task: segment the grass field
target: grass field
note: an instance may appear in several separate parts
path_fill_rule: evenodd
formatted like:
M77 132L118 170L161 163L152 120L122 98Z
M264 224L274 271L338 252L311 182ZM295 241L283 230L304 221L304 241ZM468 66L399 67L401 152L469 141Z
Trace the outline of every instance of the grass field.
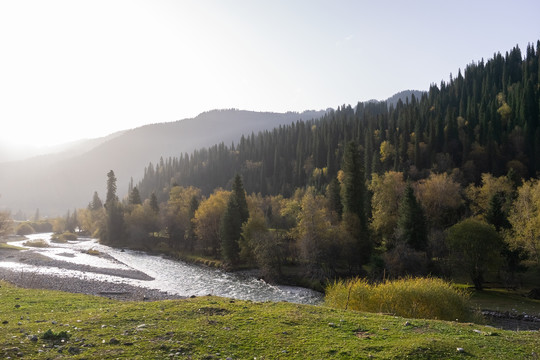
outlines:
M478 324L421 320L287 303L259 303L211 297L155 302L122 302L96 297L42 290L31 290L18 288L0 281L0 358L49 359L117 359L354 359L536 359L540 353L540 334L536 332L516 332L500 330Z

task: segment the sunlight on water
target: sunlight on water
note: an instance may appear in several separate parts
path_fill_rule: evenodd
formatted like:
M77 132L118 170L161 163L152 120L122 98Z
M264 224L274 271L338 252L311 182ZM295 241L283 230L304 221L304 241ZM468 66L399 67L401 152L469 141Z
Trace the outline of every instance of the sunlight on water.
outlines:
M155 279L146 281L88 272L68 270L55 267L41 267L11 262L0 262L0 266L20 271L54 275L67 278L71 277L118 283L126 283L132 285L161 290L173 294L188 296L194 295L198 296L210 294L227 297L257 301L286 301L298 303L314 304L322 302L322 295L309 289L287 286L275 286L253 277L230 273L147 254L143 252L128 250L124 251L99 244L95 239L87 239L83 238L63 244L50 243L50 234L37 234L28 236L27 240L9 243L18 246L24 246L23 243L29 240L43 239L49 243L50 247L46 248L32 248L32 250L53 259L101 268L116 269L131 269L140 271ZM103 256L90 255L83 252L90 249L98 250Z

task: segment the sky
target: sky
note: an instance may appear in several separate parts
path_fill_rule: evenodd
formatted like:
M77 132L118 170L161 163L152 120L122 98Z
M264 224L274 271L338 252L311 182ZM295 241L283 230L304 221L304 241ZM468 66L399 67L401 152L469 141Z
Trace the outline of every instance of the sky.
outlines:
M203 111L228 108L276 112L317 110L374 99L383 100L404 89L427 90L431 84L445 81L472 62L491 58L495 52L505 53L518 44L523 51L527 45L540 39L540 0L381 1L343 0L193 0L178 1L160 0L0 0L0 144L30 147L52 145L84 138L93 138L151 123L169 122L194 117Z

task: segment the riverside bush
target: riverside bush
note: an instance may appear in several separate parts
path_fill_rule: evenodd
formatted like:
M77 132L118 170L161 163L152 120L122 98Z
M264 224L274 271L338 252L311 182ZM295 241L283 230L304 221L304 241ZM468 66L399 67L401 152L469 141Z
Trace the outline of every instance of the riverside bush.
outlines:
M473 318L469 303L469 297L463 290L459 290L449 283L437 278L410 278L388 281L377 284L370 284L365 279L357 278L345 281L337 281L327 287L325 301L327 305L336 308L379 313L387 313L404 317L449 320L469 321Z
M44 248L49 247L49 244L43 239L36 239L34 240L30 240L23 243L24 246L31 247Z

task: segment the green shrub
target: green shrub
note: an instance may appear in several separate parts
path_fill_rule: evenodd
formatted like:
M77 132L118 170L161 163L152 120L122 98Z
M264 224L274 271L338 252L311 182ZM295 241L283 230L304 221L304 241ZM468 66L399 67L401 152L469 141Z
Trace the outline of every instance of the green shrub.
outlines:
M53 234L51 238L51 241L57 243L67 243L68 240L77 240L77 235L73 233L69 232L65 232L61 234Z
M327 286L325 301L328 306L345 309L379 313L387 313L404 317L467 321L473 318L469 303L469 296L449 283L437 278L408 278L375 284L370 284L364 279L357 278L346 281L339 281Z
M65 331L60 331L56 333L50 329L49 329L40 337L45 340L49 340L53 341L62 340L66 340L70 338L71 336L72 335Z
M89 249L84 251L83 252L89 255L98 256L102 254L97 250L92 248L93 249Z
M29 224L25 222L26 223L22 223L17 227L16 232L17 235L25 235L34 234L35 232L34 228Z

